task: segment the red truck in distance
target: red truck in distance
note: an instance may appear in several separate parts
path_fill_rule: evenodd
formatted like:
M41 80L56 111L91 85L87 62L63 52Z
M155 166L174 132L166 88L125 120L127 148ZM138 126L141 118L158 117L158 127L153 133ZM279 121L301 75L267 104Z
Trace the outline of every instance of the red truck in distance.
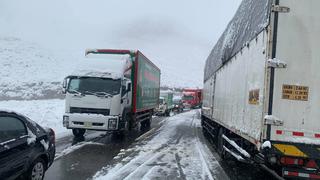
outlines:
M184 89L183 92L182 101L184 105L184 107L189 108L194 108L201 107L202 101L202 89Z

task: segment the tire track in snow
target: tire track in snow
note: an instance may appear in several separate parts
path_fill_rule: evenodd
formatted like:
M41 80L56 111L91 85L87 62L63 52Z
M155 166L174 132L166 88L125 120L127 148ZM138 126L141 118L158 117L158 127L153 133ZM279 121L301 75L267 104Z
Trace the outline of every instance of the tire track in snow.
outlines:
M202 164L201 163L202 167L202 171L203 169L202 175L202 179L206 179L209 178L210 180L214 180L214 179L205 160L203 153L200 147L198 146L200 146L198 141L197 140L196 147L197 148Z
M159 130L158 134L145 144L140 144L135 151L139 154L135 157L131 157L124 163L126 164L121 163L110 169L107 172L102 179L157 179L165 177L172 179L208 179L213 180L215 175L210 171L215 171L216 167L220 164L205 153L211 153L206 149L206 145L202 145L199 134L199 118L197 112L193 112L179 115L168 120ZM217 170L221 170L218 167Z
M179 174L180 178L185 179L186 179L186 175L184 174L183 169L181 165L180 160L181 160L178 154L179 153L175 153L175 158L177 165L177 166L179 170Z
M145 162L139 166L137 167L136 168L133 172L129 173L124 180L139 179L142 177L146 176L148 173L152 168L150 169L147 167L145 167L149 165L147 164L151 164L156 159L161 156L162 153L157 153L154 155Z
M197 114L194 114L193 117L192 122L193 132L196 138L196 148L198 152L201 161L202 171L202 179L207 179L214 180L214 179L210 170L207 163L202 151L203 147L202 145L200 149L200 144L201 144L197 127L195 122L194 121L196 117Z

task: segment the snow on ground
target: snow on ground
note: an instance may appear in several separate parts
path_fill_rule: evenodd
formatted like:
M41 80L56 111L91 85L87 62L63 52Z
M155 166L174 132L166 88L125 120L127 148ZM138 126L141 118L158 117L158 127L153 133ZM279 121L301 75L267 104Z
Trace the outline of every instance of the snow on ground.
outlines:
M51 128L55 131L57 138L61 137L67 134L71 133L71 131L63 127L62 123L62 119L65 105L64 104L64 100L57 99L53 99L51 100L39 100L21 101L17 101L13 100L9 101L0 101L0 109L4 109L11 110L24 115L28 117L36 122L43 127L47 127Z
M96 174L93 178L97 180L110 179L162 179L166 176L166 179L215 179L215 175L220 171L220 166L216 159L212 155L207 146L200 140L199 135L200 124L199 113L196 109L192 111L167 118L162 127L157 132L158 134L153 137L150 141L145 141L140 144L136 144L132 149L121 151L114 159L117 161L122 160L116 164L109 167L104 168ZM127 157L124 156L128 153Z
M57 91L61 88L61 83L67 71L67 64L62 65L63 59L56 58L51 52L42 48L36 44L24 41L20 39L16 38L0 37L0 61L2 70L0 72L1 79L0 82L1 87L0 92L0 99L4 100L17 99L31 99L37 97L42 97L49 94L53 97L58 97Z

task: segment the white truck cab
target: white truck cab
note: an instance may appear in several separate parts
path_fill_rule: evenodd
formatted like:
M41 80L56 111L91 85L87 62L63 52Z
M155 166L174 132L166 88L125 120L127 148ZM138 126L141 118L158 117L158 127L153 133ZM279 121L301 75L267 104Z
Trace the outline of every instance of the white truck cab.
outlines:
M86 129L108 131L115 131L124 130L127 125L120 122L121 120L125 109L130 109L132 102L132 84L131 79L126 76L125 68L130 64L130 60L119 60L120 66L119 72L103 71L97 70L82 70L74 73L65 78L63 85L64 93L66 94L65 99L65 112L63 116L63 126L69 129L72 129L75 136L81 136L85 133ZM111 70L115 71L115 69Z

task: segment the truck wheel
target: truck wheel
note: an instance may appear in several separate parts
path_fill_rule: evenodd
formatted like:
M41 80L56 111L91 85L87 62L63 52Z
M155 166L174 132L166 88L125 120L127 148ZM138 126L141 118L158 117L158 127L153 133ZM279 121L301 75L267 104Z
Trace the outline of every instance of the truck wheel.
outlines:
M167 110L165 114L168 118L170 116L170 112L172 111L168 110Z
M151 120L152 116L151 118L145 121L145 126L146 128L150 128L151 126Z
M125 117L126 123L128 124L126 124L128 132L129 131L131 131L134 127L132 119L130 115L130 114L127 113Z
M86 130L84 129L72 129L73 133L75 137L83 137L84 133L85 135Z
M224 133L224 129L221 127L219 130L217 141L217 151L221 158L224 159L225 159L225 151L223 147L224 145L224 140L222 136Z

